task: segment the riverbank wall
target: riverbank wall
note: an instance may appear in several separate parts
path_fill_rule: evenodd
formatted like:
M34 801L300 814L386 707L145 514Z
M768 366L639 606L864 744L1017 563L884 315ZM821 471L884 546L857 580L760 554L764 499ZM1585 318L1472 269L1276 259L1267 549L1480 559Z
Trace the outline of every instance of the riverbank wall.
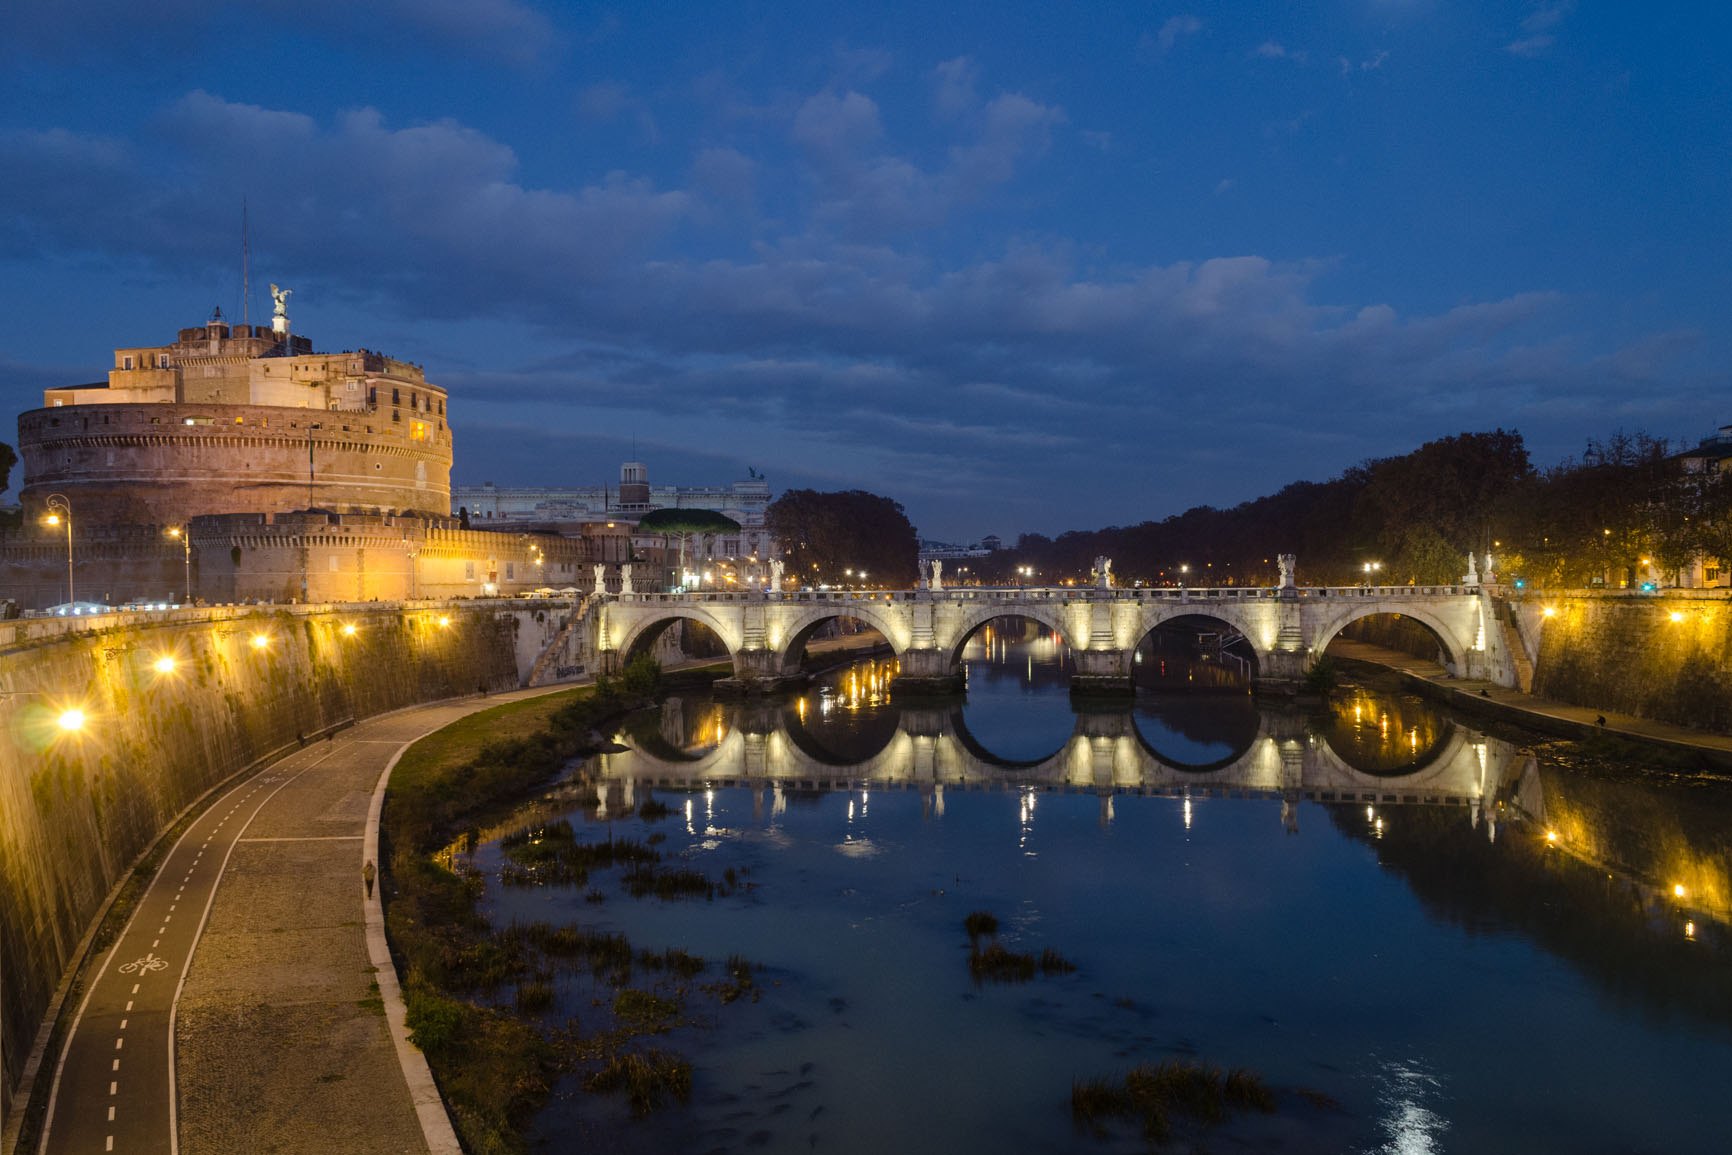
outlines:
M1517 628L1534 659L1534 694L1605 712L1620 712L1718 734L1732 733L1732 601L1720 590L1670 590L1655 595L1577 591L1524 597L1509 604Z
M479 607L370 603L352 606L221 607L147 615L108 615L98 624L31 620L0 625L0 928L0 1103L11 1122L27 1058L89 931L130 868L190 805L242 770L364 717L424 702L518 686L520 614ZM82 714L81 726L67 728L69 710Z

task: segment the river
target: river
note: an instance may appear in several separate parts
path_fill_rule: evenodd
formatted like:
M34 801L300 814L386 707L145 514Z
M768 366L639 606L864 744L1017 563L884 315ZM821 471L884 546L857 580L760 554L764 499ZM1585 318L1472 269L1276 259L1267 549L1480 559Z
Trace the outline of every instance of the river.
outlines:
M1731 792L1726 783L1653 767L1573 765L1571 749L1514 733L1490 734L1378 679L1343 686L1324 706L1265 708L1244 691L1180 692L1197 681L1150 653L1136 704L1078 710L1067 693L1071 658L1061 638L1006 620L970 643L965 700L901 703L889 695L890 662L871 659L829 672L801 697L748 705L682 694L622 725L617 745L481 841L473 856L494 925L541 920L625 935L641 952L678 948L709 960L704 974L685 979L639 966L630 977L558 969L543 1019L594 1039L613 1029L616 986L644 988L680 1007L659 1030L630 1040L690 1058L691 1095L636 1118L622 1096L585 1093L570 1074L530 1129L538 1149L626 1151L1140 1151L1154 1148L1135 1116L1089 1122L1073 1116L1072 1086L1164 1062L1256 1071L1276 1109L1235 1111L1216 1124L1179 1112L1161 1149L1395 1152L1707 1152L1727 1149L1726 1077L1732 1069ZM579 844L629 838L715 883L714 897L630 898L619 868L593 871L582 885L498 885L513 860L498 835L564 818ZM1007 982L976 974L969 961L995 942L1013 954L1056 950L1070 965ZM729 956L752 961L751 981L722 994ZM969 935L971 912L995 915L996 933Z

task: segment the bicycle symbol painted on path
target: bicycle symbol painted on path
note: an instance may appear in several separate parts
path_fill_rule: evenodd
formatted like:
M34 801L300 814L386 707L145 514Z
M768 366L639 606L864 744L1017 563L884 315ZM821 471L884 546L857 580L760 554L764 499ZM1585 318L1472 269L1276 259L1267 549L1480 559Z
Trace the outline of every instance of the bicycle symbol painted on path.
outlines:
M121 974L144 974L165 969L169 966L166 960L158 958L152 953L148 953L144 957L123 965L118 968Z

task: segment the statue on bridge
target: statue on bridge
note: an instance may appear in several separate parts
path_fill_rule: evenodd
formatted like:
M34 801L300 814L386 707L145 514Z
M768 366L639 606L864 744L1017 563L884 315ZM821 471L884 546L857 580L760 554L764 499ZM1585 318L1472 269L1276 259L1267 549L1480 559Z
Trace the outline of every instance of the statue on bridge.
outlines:
M621 595L630 595L634 593L631 564L622 564L620 568L621 572Z
M1279 576L1278 589L1295 589L1296 554L1291 553L1278 554L1277 560L1279 569Z
M1493 556L1489 551L1484 555L1483 576L1483 580L1489 584L1495 582Z
M594 594L603 596L606 592L605 571L605 564L597 563L593 566L594 578Z
M1110 589L1112 584L1111 575L1112 558L1104 556L1098 556L1095 560L1094 567L1091 571L1091 577L1098 589Z
M1467 556L1468 566L1468 572L1462 577L1462 584L1466 586L1479 586L1480 578L1477 568L1477 558L1471 551Z
M783 585L785 563L780 559L773 559L769 562L770 578L768 587L771 592L780 593Z
M930 564L931 568L930 588L934 591L939 591L943 590L942 579L943 560L939 559L933 559Z

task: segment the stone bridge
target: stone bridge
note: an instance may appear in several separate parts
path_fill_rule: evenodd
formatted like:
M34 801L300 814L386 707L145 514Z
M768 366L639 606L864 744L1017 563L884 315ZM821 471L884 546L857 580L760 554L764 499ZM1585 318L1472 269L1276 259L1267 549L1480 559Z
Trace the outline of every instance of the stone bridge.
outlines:
M734 662L733 688L769 692L800 685L805 642L822 626L837 619L851 618L883 633L900 664L900 688L949 692L960 687L963 649L973 634L995 618L1015 617L1036 621L1057 633L1070 648L1077 666L1072 686L1082 692L1128 692L1134 652L1150 630L1175 619L1205 619L1243 637L1255 659L1254 679L1265 685L1295 686L1332 639L1351 622L1375 614L1400 614L1420 623L1435 635L1450 673L1515 686L1517 676L1488 588L1465 585L1170 589L1036 588L891 591L718 592L626 594L587 599L558 632L558 652L537 665L553 669L581 664L612 671L677 620L699 621L723 640Z
M1187 765L1164 756L1147 744L1130 713L1078 712L1072 733L1046 758L1023 762L998 759L970 737L958 711L903 709L897 729L874 755L856 761L842 760L815 748L792 710L758 709L737 713L712 748L695 755L646 743L598 757L597 778L623 791L616 797L603 790L604 803L632 806L636 791L657 786L686 791L717 787L772 787L775 791L861 788L916 789L941 794L945 790L1042 789L1203 797L1240 796L1389 805L1419 804L1462 805L1488 817L1501 791L1512 787L1529 761L1510 744L1458 725L1449 728L1409 766L1373 773L1350 766L1321 736L1307 733L1301 717L1265 712L1255 736L1235 754L1205 766Z

